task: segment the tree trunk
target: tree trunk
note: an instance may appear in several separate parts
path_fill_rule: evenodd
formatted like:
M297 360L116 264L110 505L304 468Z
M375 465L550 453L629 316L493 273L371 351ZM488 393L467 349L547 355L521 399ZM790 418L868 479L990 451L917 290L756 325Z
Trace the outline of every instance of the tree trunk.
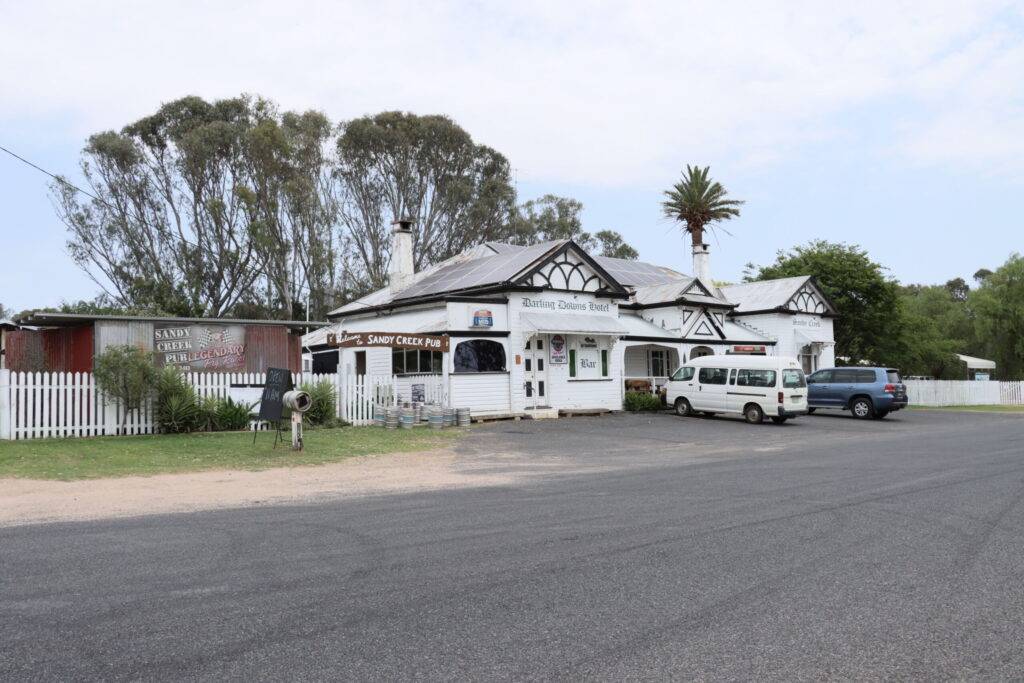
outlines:
M688 229L691 235L691 242L693 247L698 247L703 245L703 239L704 229L703 225L698 226L696 225Z

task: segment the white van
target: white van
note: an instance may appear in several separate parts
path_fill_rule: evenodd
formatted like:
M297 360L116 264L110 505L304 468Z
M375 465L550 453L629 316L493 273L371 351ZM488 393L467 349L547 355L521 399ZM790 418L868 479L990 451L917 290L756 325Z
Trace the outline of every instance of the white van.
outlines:
M770 356L726 355L712 355L693 359L675 371L666 385L666 399L679 415L730 413L741 414L751 424L761 423L766 415L779 425L792 417L808 413L806 380L800 363L794 358Z

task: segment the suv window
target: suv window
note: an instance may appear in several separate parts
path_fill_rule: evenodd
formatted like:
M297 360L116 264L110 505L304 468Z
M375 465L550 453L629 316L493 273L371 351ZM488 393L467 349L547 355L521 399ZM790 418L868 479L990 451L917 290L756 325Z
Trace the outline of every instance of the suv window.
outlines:
M812 384L826 384L832 382L833 370L823 370L815 373L810 376L807 381Z
M874 370L856 370L857 378L857 383L870 384L877 382L876 373Z
M695 368L691 367L684 367L679 368L672 376L671 379L675 381L687 381L692 379L695 373Z
M739 369L736 383L738 386L771 388L775 386L776 382L776 372L772 370L746 369Z
M782 369L782 382L784 388L801 388L806 386L805 378L802 371L794 369Z
M833 374L833 383L853 384L857 382L857 370L851 369L836 369Z
M894 369L888 369L886 375L887 373L887 382L897 384L902 382L900 375L898 371Z
M721 385L725 385L729 373L727 369L717 368L709 368L705 367L700 369L699 374L699 382L702 384Z

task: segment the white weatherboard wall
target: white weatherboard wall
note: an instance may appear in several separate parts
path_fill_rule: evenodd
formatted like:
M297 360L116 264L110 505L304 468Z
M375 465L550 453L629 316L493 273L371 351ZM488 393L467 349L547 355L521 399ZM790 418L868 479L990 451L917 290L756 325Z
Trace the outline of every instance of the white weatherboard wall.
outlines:
M504 415L509 414L509 387L510 375L506 373L462 373L450 375L450 403L453 408L470 408L473 416Z
M765 314L761 315L740 316L736 319L749 326L776 340L775 355L798 358L802 347L808 342L797 331L813 329L818 331L808 334L819 334L824 338L833 339L833 319L824 317L799 314ZM818 368L835 367L835 348L833 344L827 344L822 347ZM816 323L821 327L807 327Z
M609 341L609 376L605 379L589 380L569 379L569 364L546 364L548 368L548 404L555 409L579 409L622 410L622 353L612 346L615 340L613 336ZM524 299L558 302L565 301L588 305L588 311L555 310L568 319L573 315L602 316L618 321L618 304L613 300L588 294L552 291L509 296L510 335L507 342L510 349L512 406L513 412L520 413L526 411L525 380L525 370L522 364L515 364L515 354L522 355L525 348L525 339L533 332L524 332L520 318L523 313L537 312L545 309L526 308L522 305ZM608 312L589 310L590 303L600 307L607 306Z

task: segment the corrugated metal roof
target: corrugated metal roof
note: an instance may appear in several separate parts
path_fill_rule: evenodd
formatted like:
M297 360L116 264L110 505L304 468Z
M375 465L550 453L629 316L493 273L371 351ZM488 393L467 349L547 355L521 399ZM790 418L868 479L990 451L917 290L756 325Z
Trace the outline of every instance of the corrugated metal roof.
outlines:
M767 343L775 341L742 325L727 319L723 328L726 339L732 342L742 341L744 342Z
M18 320L26 324L41 327L52 327L73 325L99 321L158 323L164 322L169 323L219 324L234 325L265 325L282 326L294 329L309 327L322 327L330 324L329 322L313 321L237 319L227 318L211 318L177 317L83 314L40 312L32 312Z
M793 277L724 286L720 288L722 295L731 302L737 304L735 311L739 313L753 311L769 310L785 306L795 293L809 280L810 276Z
M511 281L525 269L546 254L565 244L566 240L542 243L514 251L476 259L450 266L431 274L398 293L396 301L447 292L458 291Z
M601 256L595 256L594 259L607 271L609 275L622 285L630 287L639 287L656 285L668 283L682 279L693 280L687 276L669 268L640 261Z
M658 326L635 315L627 314L621 314L620 319L627 329L629 336L656 337L679 341L679 337L665 329Z
M966 364L969 369L996 369L996 363L990 360L969 356L962 354L955 354L960 360Z

